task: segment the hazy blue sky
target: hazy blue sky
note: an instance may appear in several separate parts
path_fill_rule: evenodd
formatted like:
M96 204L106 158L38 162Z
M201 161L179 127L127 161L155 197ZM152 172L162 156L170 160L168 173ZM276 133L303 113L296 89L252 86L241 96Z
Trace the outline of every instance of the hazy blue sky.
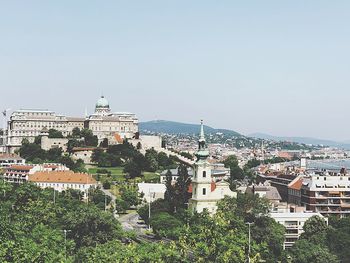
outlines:
M86 107L92 112L96 101L102 92L109 99L112 110L135 112L141 121L163 119L194 123L203 118L207 124L216 127L233 129L241 133L264 132L275 135L304 136L342 140L350 138L350 1L260 1L189 1L144 0L136 1L12 1L0 1L0 108L46 108L61 113L74 116L83 115Z

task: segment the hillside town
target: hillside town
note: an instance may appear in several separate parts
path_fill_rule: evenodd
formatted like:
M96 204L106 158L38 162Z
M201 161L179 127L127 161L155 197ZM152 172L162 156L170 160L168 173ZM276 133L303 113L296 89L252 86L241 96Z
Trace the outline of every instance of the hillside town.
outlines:
M350 110L349 97L350 1L188 1L184 0L170 1L25 1L0 1L0 263L350 263L350 124L347 119Z
M205 129L202 121L197 135L144 133L139 132L137 116L131 113L112 113L107 99L101 95L96 104L94 113L84 118L72 118L59 115L47 110L17 110L12 112L7 122L7 128L3 133L3 151L0 155L2 186L5 190L8 184L18 187L31 184L43 190L52 189L54 204L58 198L70 195L87 204L92 202L102 207L103 211L110 211L114 218L119 221L125 232L136 232L136 239L148 239L150 243L160 239L177 241L178 236L174 236L172 227L163 229L163 223L157 207L165 201L169 208L168 217L183 209L194 215L203 213L214 219L226 199L257 198L266 204L266 216L284 229L281 239L281 253L287 255L283 251L294 251L293 247L304 234L306 224L312 220L321 220L319 224L329 224L329 220L347 218L350 213L350 175L341 162L347 162L348 152L341 149L274 142L239 136L240 140L249 142L249 146L235 142L235 137L220 139L221 134L205 134ZM291 144L298 149L290 149ZM4 111L4 118L8 117Z

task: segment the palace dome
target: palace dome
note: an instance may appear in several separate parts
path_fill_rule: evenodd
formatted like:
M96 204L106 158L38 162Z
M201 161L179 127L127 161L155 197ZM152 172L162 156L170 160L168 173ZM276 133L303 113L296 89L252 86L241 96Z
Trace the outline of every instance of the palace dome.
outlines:
M96 108L109 108L109 103L107 99L103 96L101 96L101 99L100 97L96 104Z

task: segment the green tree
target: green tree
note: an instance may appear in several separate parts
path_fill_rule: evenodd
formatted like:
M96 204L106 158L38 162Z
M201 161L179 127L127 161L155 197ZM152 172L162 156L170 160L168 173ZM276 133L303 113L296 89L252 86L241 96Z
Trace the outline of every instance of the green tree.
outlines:
M106 138L105 137L101 143L100 142L100 147L104 148L108 148L109 143L108 145L108 139Z
M50 138L62 138L64 137L61 131L59 131L55 129L49 129L48 136Z
M72 133L72 137L75 138L81 138L81 131L78 127L74 127L76 128L73 128Z

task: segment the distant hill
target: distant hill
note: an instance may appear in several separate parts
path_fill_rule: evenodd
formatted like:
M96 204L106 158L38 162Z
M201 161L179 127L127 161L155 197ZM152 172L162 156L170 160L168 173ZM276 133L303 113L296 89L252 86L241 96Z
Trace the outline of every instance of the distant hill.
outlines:
M286 141L300 143L304 144L321 145L335 147L347 149L350 149L350 145L349 143L339 142L328 140L319 139L308 137L286 137L274 136L262 133L254 133L247 136L252 137L263 139L278 141Z
M172 134L198 134L200 130L200 124L190 124L170 121L162 120L153 120L155 121L141 122L139 124L139 128L141 132L163 133ZM225 129L217 129L204 125L205 132L209 134L217 133L221 133L232 136L243 136L238 133L234 131Z

